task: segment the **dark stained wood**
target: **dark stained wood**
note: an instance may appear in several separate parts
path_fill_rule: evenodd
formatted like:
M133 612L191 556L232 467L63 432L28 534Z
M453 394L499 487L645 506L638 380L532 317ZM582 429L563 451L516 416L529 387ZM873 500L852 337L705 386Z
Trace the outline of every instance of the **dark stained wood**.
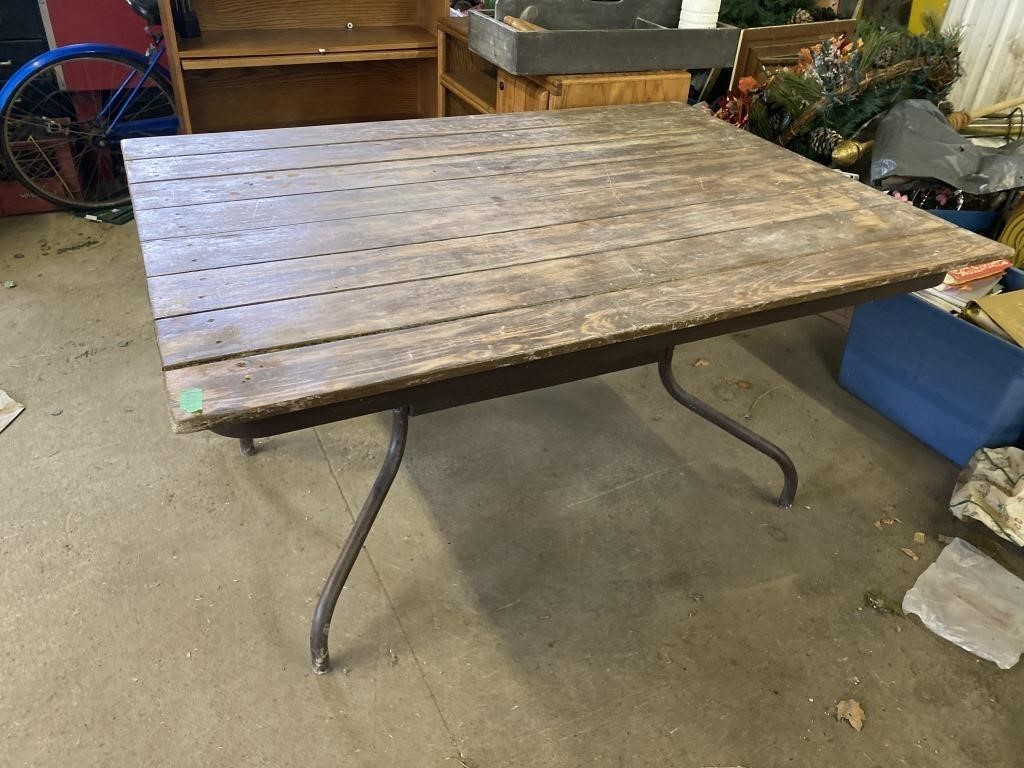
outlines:
M526 167L533 173L608 161L606 141L615 141L616 154L612 162L658 161L667 153L674 155L707 153L705 141L698 133L670 137L656 135L627 140L610 140L570 145L484 152L442 158L373 162L347 165L225 175L200 178L136 183L132 188L134 210L267 198L290 195L470 178L523 172ZM725 137L720 143L722 150L741 147L736 137Z
M641 106L608 107L609 112L599 116L591 110L572 110L524 115L474 116L472 120L450 118L410 120L393 123L365 123L353 125L307 126L272 131L256 130L193 136L170 136L126 141L123 147L125 159L137 160L259 150L317 146L332 144L474 134L485 134L478 137L478 144L486 143L487 134L503 131L519 131L636 120L643 115L677 119L683 125L695 123L690 115L678 115L678 106L670 104L648 104Z
M659 207L650 211L538 228L529 238L484 235L433 242L155 276L148 281L154 316L158 319L237 306L427 278L495 269L549 259L584 255L597 249L610 251L746 227L765 227L776 221L794 223L805 217L827 216L834 220L833 228L815 235L844 242L859 235L843 230L844 215L868 205L877 206L880 200L867 200L847 189L830 188L831 201L826 215L819 211L820 188L798 190L767 210L760 198L698 204L681 207ZM598 246L591 239L595 230L601 234ZM212 283L217 290L206 290Z
M335 166L347 164L455 156L490 151L547 147L605 140L637 139L647 136L664 136L670 128L673 135L713 132L719 135L729 135L730 128L727 124L712 129L699 125L666 125L665 116L642 114L624 124L609 121L521 130L494 131L469 144L463 134L453 134L425 137L398 137L387 139L261 150L248 150L191 156L157 158L144 162L131 159L132 147L147 140L132 140L124 142L129 151L128 170L131 183L225 175L256 171L270 171Z
M893 261L893 254L874 248L835 256L825 263L801 256L767 271L756 265L720 274L713 272L687 278L685 286L673 282L596 295L315 345L250 356L241 368L234 359L170 370L165 373L173 418L179 431L196 431L225 420L253 418L410 386L716 321L744 314L846 291L851 269L856 270L858 289L935 272L935 264L973 262L990 258L994 248L979 241L952 259L948 253L949 233L942 228L924 235L908 234L901 245L915 258ZM178 392L191 387L203 388L207 404L202 414L186 414L176 407Z
M573 111L571 121L538 121L535 114L435 121L448 128L431 137L428 125L391 125L251 136L263 149L193 139L200 151L175 154L174 144L162 143L148 159L145 141L130 146L132 187L139 200L139 226L175 430L229 429L241 422L370 398L375 403L400 401L403 390L613 345L679 338L789 313L892 286L918 285L954 266L1000 257L1008 250L683 106L659 105ZM181 389L203 388L204 411L189 415L176 408ZM477 130L491 120L498 130Z
M706 178L681 180L638 178L628 181L591 185L566 194L410 212L378 214L224 233L142 241L142 248L148 274L155 275L384 247L450 240L484 234L512 233L565 223L597 220L678 205L756 198L764 199L764 191L747 185L751 169L731 168ZM772 171L775 182L795 189L813 187L822 190L834 186L850 187L853 183L834 173L817 183L809 182L802 173ZM601 237L597 229L590 236Z
M689 187L718 170L726 157L754 171L767 165L755 148L723 149L696 155L684 148L682 153L665 146L658 155L641 158L599 156L589 163L543 171L518 169L505 174L494 174L449 181L434 181L355 189L313 193L303 193L250 200L186 205L140 211L137 218L147 240L216 234L229 232L352 218L372 212L373 216L452 208L451 201L484 202L490 205L525 199L536 199L576 193L588 187L605 185L619 189L638 187L652 190L665 180L676 190L682 185Z
M869 209L843 217L827 215L773 224L773 238L766 239L760 229L765 221L739 229L634 247L539 261L492 270L477 271L275 301L261 305L258 325L252 322L253 308L248 305L157 320L157 334L166 368L394 330L652 285L682 280L679 293L689 296L692 289L684 280L705 275L708 267L702 260L686 257L689 250L721 254L714 271L727 281L729 270L759 268L768 273L802 255L815 254L831 258L885 252L907 231L907 218ZM944 229L937 221L917 230L921 234Z

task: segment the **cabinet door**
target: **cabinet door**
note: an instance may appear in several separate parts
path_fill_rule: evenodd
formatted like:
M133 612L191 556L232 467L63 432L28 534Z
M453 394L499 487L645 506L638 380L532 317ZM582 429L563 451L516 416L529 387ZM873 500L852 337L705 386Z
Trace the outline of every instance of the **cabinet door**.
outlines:
M498 92L496 109L497 113L506 113L547 110L549 106L549 95L548 91L528 78L512 75L500 69L498 76Z
M1 87L20 66L36 56L46 51L48 47L45 41L40 39L11 42L0 41L0 85Z
M41 18L39 0L1 0L0 5L0 40L7 41L44 38L44 29Z

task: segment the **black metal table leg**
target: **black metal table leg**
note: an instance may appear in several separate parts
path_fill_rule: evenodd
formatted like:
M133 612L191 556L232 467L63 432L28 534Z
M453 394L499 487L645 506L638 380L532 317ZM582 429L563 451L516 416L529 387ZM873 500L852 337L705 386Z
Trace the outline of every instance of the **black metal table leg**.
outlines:
M252 456L257 453L253 438L240 438L239 441L241 454L244 456Z
M672 369L673 349L669 348L659 363L659 372L662 383L671 396L688 409L774 460L778 464L784 475L784 485L778 501L779 507L784 509L792 506L797 488L798 480L796 468L787 454L778 447L751 430L726 416L684 390L675 378Z
M333 613L342 590L368 534L398 471L404 452L408 430L409 407L393 409L392 431L384 462L335 564L327 578L314 612L310 636L310 653L314 672L321 675L330 670L328 638Z

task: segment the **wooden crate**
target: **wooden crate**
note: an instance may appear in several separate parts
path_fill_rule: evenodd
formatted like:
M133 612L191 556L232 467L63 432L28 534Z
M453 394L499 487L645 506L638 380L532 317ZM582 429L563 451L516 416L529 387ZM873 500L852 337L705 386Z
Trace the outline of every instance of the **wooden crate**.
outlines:
M445 18L438 23L438 67L437 98L441 116L481 113L504 113L580 107L672 101L686 102L691 76L686 71L670 71L532 76L517 76L504 71L469 50L467 19Z

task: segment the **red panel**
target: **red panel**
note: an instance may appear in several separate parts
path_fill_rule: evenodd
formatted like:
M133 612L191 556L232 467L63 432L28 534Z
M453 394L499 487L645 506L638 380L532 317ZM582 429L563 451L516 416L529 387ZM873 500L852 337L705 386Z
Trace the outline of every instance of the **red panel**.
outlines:
M76 43L104 43L123 47L145 54L151 40L145 31L145 21L131 10L125 0L45 0L56 45L61 46ZM76 83L74 75L68 71L72 78L67 84L70 90L82 90L83 83ZM91 85L108 88L117 87L120 83L109 82ZM93 72L90 80L94 80L97 74Z

